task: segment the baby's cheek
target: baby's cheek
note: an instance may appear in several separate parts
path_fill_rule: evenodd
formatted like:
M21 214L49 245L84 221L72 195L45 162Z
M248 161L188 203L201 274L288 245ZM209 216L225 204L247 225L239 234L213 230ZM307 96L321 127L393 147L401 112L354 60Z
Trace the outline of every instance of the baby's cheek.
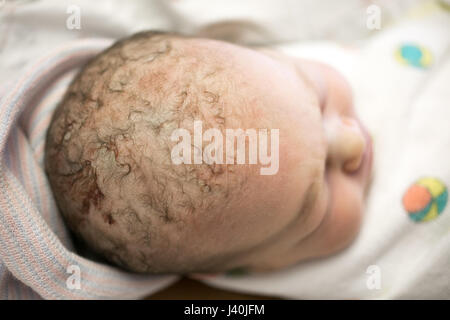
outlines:
M324 254L332 253L348 246L355 238L359 231L362 218L363 208L363 196L362 191L359 185L353 181L344 177L337 176L329 178L331 197L330 210L323 223L323 233L322 250L325 251Z

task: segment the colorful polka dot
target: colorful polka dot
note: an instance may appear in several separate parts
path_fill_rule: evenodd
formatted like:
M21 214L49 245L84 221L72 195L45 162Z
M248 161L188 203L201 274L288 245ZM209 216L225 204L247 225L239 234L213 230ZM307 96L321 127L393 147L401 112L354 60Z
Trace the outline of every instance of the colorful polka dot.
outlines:
M448 192L446 186L438 179L430 177L426 177L418 180L408 188L402 199L403 206L408 213L411 219L416 222L420 222L429 221L439 216L446 206L448 198Z
M395 55L396 58L400 63L418 68L425 68L429 67L432 63L432 55L430 51L424 47L414 44L403 44L396 50Z

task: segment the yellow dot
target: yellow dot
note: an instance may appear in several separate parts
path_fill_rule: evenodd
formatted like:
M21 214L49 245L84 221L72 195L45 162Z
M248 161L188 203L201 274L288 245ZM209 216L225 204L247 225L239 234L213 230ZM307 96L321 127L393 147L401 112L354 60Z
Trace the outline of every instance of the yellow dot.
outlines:
M417 181L417 184L425 187L428 189L432 196L434 198L438 197L445 189L445 187L441 182L434 178L430 178L429 177L425 178L422 178Z

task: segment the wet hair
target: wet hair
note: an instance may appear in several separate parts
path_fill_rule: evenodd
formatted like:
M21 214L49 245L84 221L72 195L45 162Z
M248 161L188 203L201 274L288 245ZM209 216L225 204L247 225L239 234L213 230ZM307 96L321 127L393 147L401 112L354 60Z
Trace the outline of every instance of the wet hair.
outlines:
M201 120L209 126L223 130L228 119L224 112L225 98L230 87L227 83L227 66L209 57L196 54L194 48L182 44L186 37L174 34L155 32L140 32L117 42L86 64L72 82L54 114L47 135L45 158L46 171L59 209L70 229L91 248L111 262L131 271L158 273L180 273L210 271L215 269L232 254L203 249L195 240L196 224L200 221L214 221L213 212L218 212L233 197L236 184L245 184L243 175L233 174L227 165L190 164L174 165L169 154L175 143L169 137L176 128L192 128L193 120Z

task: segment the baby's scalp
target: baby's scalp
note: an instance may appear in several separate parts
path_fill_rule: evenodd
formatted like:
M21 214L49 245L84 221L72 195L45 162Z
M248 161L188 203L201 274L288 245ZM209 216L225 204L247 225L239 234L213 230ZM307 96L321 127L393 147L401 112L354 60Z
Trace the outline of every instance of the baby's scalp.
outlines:
M187 46L183 43L190 40L177 35L151 32L143 32L117 42L86 65L72 83L54 115L47 136L45 164L48 176L59 208L71 230L91 247L109 260L129 270L140 272L168 272L181 273L216 269L234 254L233 249L222 246L222 250L212 250L213 246L205 246L205 238L213 242L220 237L206 234L209 224L222 223L230 217L223 213L246 183L246 171L224 164L193 164L173 165L171 158L171 150L175 143L169 137L176 128L191 128L194 121L202 121L204 126L221 129L238 124L246 108L242 107L237 111L230 106L238 101L228 93L231 87L240 85L238 81L232 82L228 64L233 62L221 58L217 51L207 55L208 49Z

